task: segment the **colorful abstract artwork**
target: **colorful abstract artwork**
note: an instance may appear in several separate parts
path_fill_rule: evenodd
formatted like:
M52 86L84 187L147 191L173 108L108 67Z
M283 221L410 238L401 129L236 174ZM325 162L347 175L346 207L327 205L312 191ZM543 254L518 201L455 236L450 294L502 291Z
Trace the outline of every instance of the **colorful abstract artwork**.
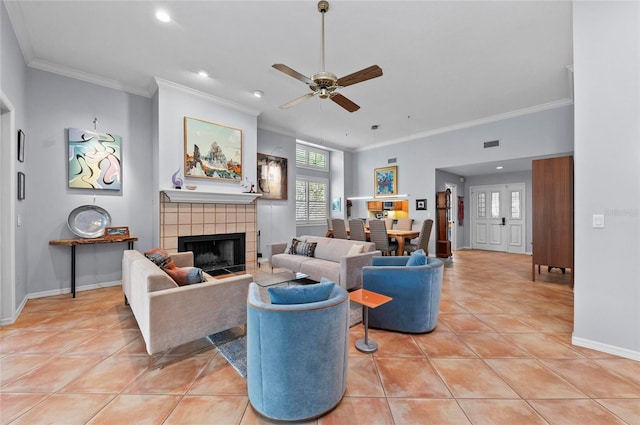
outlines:
M184 121L185 163L185 177L210 178L242 182L242 130L185 116Z
M376 168L374 171L374 197L383 197L394 196L398 194L397 183L397 166L390 166L392 167Z
M68 128L68 188L111 190L120 190L122 185L121 176L121 136L87 130Z

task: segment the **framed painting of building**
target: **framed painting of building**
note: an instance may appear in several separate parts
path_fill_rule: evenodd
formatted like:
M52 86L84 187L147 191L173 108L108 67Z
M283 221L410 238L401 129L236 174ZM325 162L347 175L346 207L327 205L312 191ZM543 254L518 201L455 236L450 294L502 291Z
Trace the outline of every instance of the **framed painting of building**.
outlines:
M242 130L211 122L189 117L184 117L184 149L185 159L184 176L191 178L207 178L242 182Z
M389 166L391 167L377 168L374 171L374 198L395 196L398 194L397 177L397 166Z
M121 165L121 136L107 133L102 133L92 130L85 130L74 128L68 128L68 187L82 189L116 190L120 190L122 186L121 176L122 172Z
M278 157L261 153L257 153L257 159L258 193L262 194L262 199L288 200L288 189L287 158Z

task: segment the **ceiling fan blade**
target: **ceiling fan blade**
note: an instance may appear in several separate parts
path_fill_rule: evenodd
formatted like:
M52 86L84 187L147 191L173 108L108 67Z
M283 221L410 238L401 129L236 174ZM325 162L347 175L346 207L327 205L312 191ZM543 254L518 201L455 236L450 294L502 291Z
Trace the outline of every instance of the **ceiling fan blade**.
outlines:
M332 100L339 105L345 109L350 112L354 112L361 108L360 107L360 106L356 104L344 96L338 93L334 92L331 96L331 100Z
M316 95L318 93L316 92L311 92L313 93L308 93L285 104L280 107L282 109L286 109L294 106L300 103L305 100L310 98Z
M272 67L286 74L303 82L308 85L312 85L314 83L311 79L304 75L283 64L273 64Z
M348 75L337 80L337 85L343 87L351 85L371 79L379 77L383 75L382 69L377 65L373 65L369 67Z

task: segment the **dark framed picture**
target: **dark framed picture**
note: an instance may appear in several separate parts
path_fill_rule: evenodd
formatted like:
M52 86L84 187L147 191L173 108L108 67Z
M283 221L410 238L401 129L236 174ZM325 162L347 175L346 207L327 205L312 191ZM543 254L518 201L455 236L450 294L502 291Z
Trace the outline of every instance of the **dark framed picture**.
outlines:
M425 199L416 199L416 210L426 210L427 208L427 200Z
M25 134L22 129L18 130L17 147L17 158L19 162L24 162L25 137Z
M263 194L260 199L266 199L287 200L288 196L288 181L287 158L280 157L261 153L257 153L257 172L258 182L257 193Z
M18 172L17 177L17 199L20 200L24 200L25 198L26 193L25 184L25 174L22 172Z

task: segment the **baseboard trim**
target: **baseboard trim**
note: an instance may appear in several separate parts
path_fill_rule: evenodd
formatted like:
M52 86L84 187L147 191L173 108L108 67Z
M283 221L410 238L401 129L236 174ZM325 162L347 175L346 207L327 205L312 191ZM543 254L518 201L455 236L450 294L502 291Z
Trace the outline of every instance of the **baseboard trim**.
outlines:
M637 361L640 361L640 352L627 349L602 343L581 338L572 335L571 343L577 346L591 349L602 352Z
M65 294L71 294L71 288L63 288L61 289L51 290L28 294L28 299L34 299L48 297ZM86 285L76 287L76 292L79 292L103 288L117 286L121 285L121 281L114 281L104 282Z

